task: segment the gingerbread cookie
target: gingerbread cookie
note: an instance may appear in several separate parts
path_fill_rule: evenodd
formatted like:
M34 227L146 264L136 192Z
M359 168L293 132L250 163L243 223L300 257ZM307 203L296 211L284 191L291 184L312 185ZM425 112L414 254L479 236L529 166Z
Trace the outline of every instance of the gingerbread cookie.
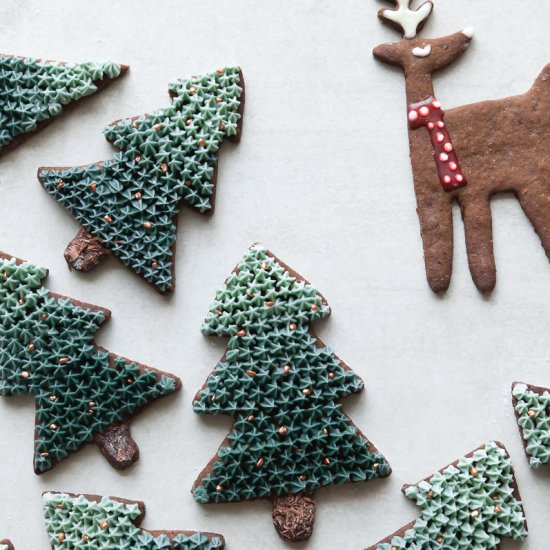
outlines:
M80 271L91 271L107 254L113 254L163 293L174 289L174 261L177 216L182 202L204 214L213 210L218 151L225 138L235 142L240 140L244 102L244 82L240 68L232 67L170 85L171 106L151 113L115 122L105 130L106 138L122 151L112 160L76 168L40 168L37 175L47 191L70 211L83 227L77 236L66 248L65 257L70 267Z
M309 323L329 315L330 309L325 299L315 288L261 245L253 245L217 294L203 327L203 334L230 338L227 351L194 399L194 411L201 414L227 414L235 417L233 429L220 446L217 454L200 474L193 487L194 498L200 503L241 501L262 498L273 499L273 524L281 536L290 541L306 540L312 533L315 511L313 492L320 487L354 481L365 481L390 475L391 470L385 458L341 410L340 399L363 390L363 381L309 330Z
M510 457L502 444L497 442L490 442L415 485L404 485L403 490L404 494L422 508L422 516L367 550L430 549L498 549L502 538L524 540L527 535L527 525Z
M433 3L429 0L415 10L410 8L410 0L393 0L396 9L380 10L380 19L402 30L404 38L400 42L383 44L373 49L376 59L402 68L405 74L410 148L418 213L423 241L427 278L432 291L443 292L449 287L452 271L453 249L452 203L458 202L462 211L470 270L477 288L484 293L492 292L496 282L496 269L494 260L490 198L496 193L513 191L540 238L546 252L550 257L550 187L547 176L550 166L550 156L546 148L547 137L550 133L550 65L546 66L530 90L525 94L496 101L486 101L444 111L434 93L432 74L450 65L466 51L473 36L473 29L469 28L449 36L435 39L424 39L417 36L417 31L432 12Z
M0 550L14 550L14 548L10 540L5 539L0 541Z
M0 104L0 154L7 152L23 142L31 135L44 127L70 105L98 91L127 70L127 66L111 63L84 63L80 64L46 61L38 59L18 57L7 55L0 55L0 77L1 81Z
M527 457L531 466L536 469L543 465L550 463L550 389L536 386L528 385L521 382L515 382L512 387L513 403L515 414Z
M113 549L154 550L222 550L226 544L222 535L189 531L147 531L139 527L145 516L145 506L142 502L110 497L49 492L43 494L43 507L47 530L52 549L93 550Z
M130 419L142 408L158 398L179 390L181 384L178 378L116 355L96 345L93 336L100 326L110 318L110 311L49 292L41 285L47 274L47 270L0 253L0 314L2 321L0 328L0 395L30 394L34 396L36 411L34 468L37 475L45 472L87 443L96 443L114 468L127 468L139 458L139 449L130 434Z

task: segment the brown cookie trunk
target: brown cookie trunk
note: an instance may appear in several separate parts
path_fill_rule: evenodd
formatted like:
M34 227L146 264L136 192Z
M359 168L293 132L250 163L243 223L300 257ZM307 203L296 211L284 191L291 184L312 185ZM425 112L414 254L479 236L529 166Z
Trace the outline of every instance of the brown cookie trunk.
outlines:
M109 496L110 499L124 504L137 505L140 511L140 515L133 521L134 525L139 528L145 517L146 509L144 502L131 500L117 497ZM197 531L187 530L146 530L142 530L150 533L153 537L157 537L161 535L165 535L171 540L178 535L192 536ZM66 494L73 498L81 496L92 502L100 502L103 497L98 495L86 494L64 493L56 491L47 491L51 494ZM223 542L220 550L225 549L225 539L222 534L200 531L204 536L210 540L217 537Z
M550 129L550 64L542 72L531 89L525 94L494 101L486 101L446 111L446 127L450 134L468 185L458 190L447 192L442 189L434 161L432 144L426 131L409 129L409 139L417 206L424 248L425 264L429 286L436 292L444 292L450 284L452 270L453 248L452 203L457 201L460 206L464 224L469 266L475 284L482 293L491 293L496 283L496 267L494 257L490 199L494 194L508 192L515 194L538 235L550 259L550 182L547 175L550 170L550 152L546 144ZM383 44L374 49L374 55L380 60L403 68L406 82L407 105L415 104L435 95L433 89L432 74L454 62L466 49L472 37L460 31L447 37L432 39L416 38L393 44ZM417 58L411 53L413 49L431 46L431 52L426 58Z
M395 537L403 537L408 530L414 527L417 520L413 520L392 534L373 545L366 548L366 550L377 550L378 546L382 544L391 544L391 540ZM521 497L515 476L514 470L512 466L511 473L513 480L512 487L513 491L513 495L521 504ZM424 481L429 483L433 476L432 475L414 484L405 484L401 487L404 494L408 487L415 486ZM456 467L460 461L459 459L439 470L440 475L448 468L452 466ZM476 451L484 449L485 445L482 446L467 454L464 458L469 458L473 456ZM495 444L506 452L506 456L510 457L505 447L500 441L494 441ZM524 515L523 505L521 505L522 514ZM525 528L528 528L526 519L525 521ZM497 549L500 548L500 543Z
M513 391L516 385L521 384L527 386L528 390L539 395L542 395L546 392L550 392L550 388L541 387L528 384L521 382L514 382L512 385L512 402L516 419L516 421L521 438L525 454L529 462L531 458L527 450L528 443L524 436L523 428L519 424L520 415L516 410L516 406L518 402L517 398L513 395Z
M104 257L111 254L111 251L103 246L103 241L89 233L86 229L81 228L77 235L67 246L64 253L65 260L71 270L86 272L90 271L98 265Z
M114 468L121 469L127 468L139 459L139 449L130 434L130 423L133 417L143 410L147 405L136 409L132 415L121 422L112 425L106 429L104 434L95 433L91 443L95 443ZM181 389L181 380L174 375L117 355L100 346L93 339L92 343L98 352L104 352L108 354L111 368L116 368L116 359L121 359L127 364L135 364L141 373L147 370L156 373L158 381L163 375L175 380L175 393ZM110 310L94 305L76 300L57 293L49 292L49 296L57 300L69 300L73 305L94 311L101 312L104 316L103 323L109 321L111 316ZM4 253L0 251L0 258L8 260L14 258L19 265L27 262ZM36 450L38 416L35 415L35 456ZM88 443L84 442L79 448L68 453L72 455ZM52 461L51 471L59 462ZM37 471L35 466L35 474L40 475L46 472ZM157 397L161 399L170 394ZM46 278L49 273L46 269Z
M108 86L108 85L128 71L129 67L128 65L120 64L120 74L116 77L112 78L108 77L101 80L93 81L97 89L94 93L71 102L63 107L62 113L60 115L51 117L38 123L33 131L18 135L8 144L0 150L0 157L22 144L53 122L63 114L69 112ZM57 64L64 65L67 63L62 62L47 60L36 58L36 61L53 62ZM4 53L3 57L19 57L21 56L5 55Z
M273 521L276 529L283 539L294 542L308 539L311 535L315 518L315 503L310 492L307 496L302 494L282 496L273 495L271 499L273 503ZM192 493L212 471L214 465L219 459L219 454L222 449L231 445L229 435L233 430L233 424L230 431L221 443L216 454L212 458L196 479L192 487ZM267 254L298 280L310 285L311 283L267 249ZM379 453L378 449L372 443L347 415L346 416L349 423L357 432L360 437L366 441L369 451L373 453ZM298 514L294 517L291 512L293 505L297 511L300 507L304 507L302 526L298 529L300 519ZM326 348L325 344L310 330L311 337L315 339L317 348ZM291 539L292 529L303 534L309 533L307 537ZM195 395L193 401L198 400L202 391L207 387L207 380ZM335 355L342 369L351 370L349 366L340 358ZM324 305L328 307L328 303L323 295L317 291ZM388 477L391 473L391 469L388 464L388 474L379 478ZM239 269L235 267L231 273L236 273ZM296 522L296 527L291 529L287 526L292 526ZM225 353L220 360L222 363L225 359ZM363 383L362 379L356 374L357 379ZM311 522L305 521L311 515ZM252 247L260 243L252 243ZM285 507L289 512L285 514ZM362 387L357 393L363 391Z
M107 254L115 256L122 263L120 259L108 248L108 243L93 235L83 228L75 238L67 246L65 250L65 258L69 266L80 271L90 271L96 267ZM67 256L69 249L78 238L82 231L87 235L94 239L95 246L99 247L102 251L99 256L97 254L93 255L93 259L89 264L89 269L80 269L71 264ZM245 98L245 80L241 69L239 73L240 82L239 83L242 90L238 112L240 115L237 125L237 130L235 136L230 136L225 139L238 145L241 139L244 118ZM212 208L203 214L209 217L214 213L218 173L218 161L220 149L215 153L216 159L211 181L212 187ZM165 290L161 290L152 283L160 294L170 294L176 289L176 274L175 267L177 242L175 241L171 248L172 254L172 287ZM38 167L37 174L38 179L42 185L44 184L41 174L42 171L53 170L63 170L71 168L69 167L54 166L56 167ZM197 209L182 198L178 206L183 205L194 211ZM179 216L176 214L172 221L177 232L178 220ZM143 115L137 115L129 118L132 120L138 119L148 114ZM102 168L104 161L97 161L95 165ZM117 124L121 119L112 122L111 125ZM82 244L77 243L77 251ZM81 168L92 165L80 165ZM169 92L170 98L174 96ZM137 274L141 277L144 278L142 274ZM70 214L76 219L73 213Z

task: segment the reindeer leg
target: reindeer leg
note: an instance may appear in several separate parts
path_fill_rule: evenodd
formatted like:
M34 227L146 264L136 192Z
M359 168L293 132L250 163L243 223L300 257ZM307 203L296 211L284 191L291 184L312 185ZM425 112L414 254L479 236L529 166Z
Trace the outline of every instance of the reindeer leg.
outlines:
M530 183L516 193L523 210L532 224L541 241L543 247L550 260L550 196L548 184Z
M418 196L417 213L419 218L423 243L426 274L430 288L437 293L445 292L449 286L452 272L453 250L452 206L447 196L441 193L424 197Z
M460 202L465 229L467 251L470 271L475 284L479 291L485 294L489 293L494 289L496 282L496 269L493 248L492 219L489 197L477 197L473 199L469 198Z

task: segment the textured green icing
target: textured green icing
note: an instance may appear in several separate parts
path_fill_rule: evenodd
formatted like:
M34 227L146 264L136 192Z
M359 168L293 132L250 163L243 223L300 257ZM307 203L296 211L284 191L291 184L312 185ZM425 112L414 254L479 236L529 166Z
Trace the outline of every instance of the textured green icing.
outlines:
M165 292L173 288L173 248L176 238L175 219L183 200L201 212L208 211L212 206L217 153L225 137L237 137L243 91L239 68L227 68L207 75L177 82L169 87L173 101L170 107L136 118L119 121L105 130L106 138L122 151L113 160L78 168L42 170L39 176L47 191L66 207L87 230L101 240L126 265Z
M307 492L326 485L367 480L388 475L391 471L384 457L372 447L342 411L338 399L362 391L363 383L353 372L345 367L334 353L308 332L308 326L312 321L329 315L329 307L314 287L293 275L260 245L252 247L219 292L203 326L203 333L230 337L228 349L193 403L196 413L227 414L235 417L234 428L218 453L210 473L201 475L194 490L197 502L229 501ZM279 433L282 426L287 433Z
M71 496L67 494L46 493L43 498L43 506L49 540L53 548L77 550L103 550L107 549L128 550L211 550L223 548L223 540L218 537L209 538L199 532L188 535L179 534L171 539L165 533L155 537L150 533L138 527L143 515L136 503L122 503L104 496L99 502L89 500L83 496Z
M120 65L109 63L64 64L33 59L0 55L0 151L10 143L17 136L34 131L39 123L60 114L65 106L97 91L96 83L102 79L118 77L122 69Z
M526 524L521 504L514 494L514 479L511 461L506 451L494 443L489 443L470 456L460 459L457 465L448 467L428 480L407 488L404 494L422 508L422 515L402 537L396 536L388 543L377 544L377 550L403 549L418 550L438 549L447 550L497 550L503 537L522 541L527 535Z
M541 393L534 392L526 384L515 384L513 391L513 395L516 400L515 409L518 416L518 424L523 437L526 443L525 447L530 463L533 468L537 468L542 465L550 463L550 392L547 390Z
M94 433L102 433L108 426L129 418L136 410L162 395L176 391L176 379L145 369L142 373L136 364L127 362L121 357L113 356L115 369L111 367L109 354L94 345L93 334L106 318L102 312L75 305L69 300L52 296L41 284L47 271L28 262L17 266L14 259L0 261L0 395L33 394L36 402L35 469L40 474L92 439Z

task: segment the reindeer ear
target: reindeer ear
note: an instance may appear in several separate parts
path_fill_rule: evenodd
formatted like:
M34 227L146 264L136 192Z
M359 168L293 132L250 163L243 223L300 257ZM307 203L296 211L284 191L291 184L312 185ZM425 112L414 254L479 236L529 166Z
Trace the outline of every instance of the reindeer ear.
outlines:
M402 56L402 50L399 44L385 43L386 44L381 44L373 49L373 54L375 58L386 63L400 67L403 67Z

